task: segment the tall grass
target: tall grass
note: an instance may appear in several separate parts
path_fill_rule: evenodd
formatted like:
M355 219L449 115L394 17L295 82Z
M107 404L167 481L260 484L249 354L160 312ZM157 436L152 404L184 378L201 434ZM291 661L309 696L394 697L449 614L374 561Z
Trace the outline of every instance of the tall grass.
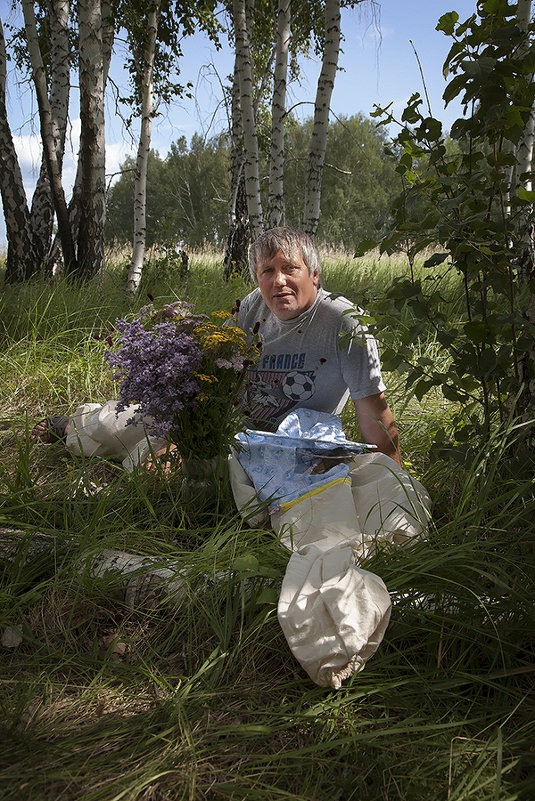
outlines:
M276 618L276 599L287 556L270 530L247 528L226 495L216 511L187 516L177 500L178 476L126 475L112 463L68 459L60 447L34 444L27 433L36 416L67 410L82 400L112 397L115 389L101 360L104 343L114 319L147 303L144 295L131 304L124 297L121 264L84 289L38 283L6 290L2 297L0 527L27 532L15 559L2 560L0 630L5 642L0 663L1 720L0 785L4 799L164 800L245 799L461 801L500 801L535 798L533 585L535 577L533 455L512 447L520 431L513 422L495 434L472 464L430 463L427 448L438 419L449 412L438 396L420 405L405 392L402 379L389 377L389 391L403 435L404 454L434 495L434 515L428 538L409 549L385 547L364 565L383 577L394 599L393 617L383 645L364 670L336 692L313 686L290 655ZM186 576L183 595L130 606L115 575L94 576L90 560L106 547L170 560ZM146 280L146 290L159 299L185 298L204 311L229 307L249 289L245 282L222 283L220 261L198 255L190 260L190 273L182 278L168 274L160 262ZM329 290L358 293L373 283L377 291L406 266L399 262L360 263L327 257L324 282ZM30 557L27 552L37 532L53 536L53 545ZM349 408L343 416L348 431L357 431ZM454 310L457 290L453 281L446 301ZM432 336L414 347L433 349Z

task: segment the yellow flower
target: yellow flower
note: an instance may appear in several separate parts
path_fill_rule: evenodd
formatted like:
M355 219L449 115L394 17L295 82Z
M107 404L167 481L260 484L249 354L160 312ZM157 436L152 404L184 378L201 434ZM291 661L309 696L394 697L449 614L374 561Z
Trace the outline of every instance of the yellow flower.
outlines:
M225 320L230 319L231 315L229 312L223 310L219 310L211 313L212 318L213 317L218 318Z
M217 381L217 377L199 373L193 373L193 375L196 379L210 383Z
M208 350L217 348L220 344L224 344L227 340L218 333L215 333L205 337L202 343L203 348L208 349Z

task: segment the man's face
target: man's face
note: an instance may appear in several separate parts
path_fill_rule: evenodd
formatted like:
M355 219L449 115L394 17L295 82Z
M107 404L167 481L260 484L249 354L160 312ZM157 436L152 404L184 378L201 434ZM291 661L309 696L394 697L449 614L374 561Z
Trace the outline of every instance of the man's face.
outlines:
M319 277L317 272L310 276L307 266L299 254L288 260L280 251L273 257L257 264L257 278L260 291L266 304L276 317L282 320L289 320L297 317L312 305L316 299Z

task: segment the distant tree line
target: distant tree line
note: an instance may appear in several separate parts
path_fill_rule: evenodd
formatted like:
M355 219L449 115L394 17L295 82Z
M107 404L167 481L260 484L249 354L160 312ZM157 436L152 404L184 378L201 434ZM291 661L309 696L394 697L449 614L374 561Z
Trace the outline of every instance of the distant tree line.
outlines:
M194 133L189 145L184 136L173 144L165 158L151 150L148 165L147 190L147 244L178 245L193 248L207 243L224 248L228 230L228 212L231 189L230 165L231 145L229 134L221 133L208 139ZM376 234L376 222L385 214L393 191L399 183L393 159L384 153L386 134L372 120L358 114L334 121L329 126L318 231L319 241L351 250L362 239ZM285 224L302 227L308 150L313 122L309 119L302 123L292 119L286 127L286 161L284 181ZM129 157L122 166L122 177L109 189L106 230L107 243L128 244L132 239L132 231L135 161ZM260 152L261 191L267 193L267 154Z

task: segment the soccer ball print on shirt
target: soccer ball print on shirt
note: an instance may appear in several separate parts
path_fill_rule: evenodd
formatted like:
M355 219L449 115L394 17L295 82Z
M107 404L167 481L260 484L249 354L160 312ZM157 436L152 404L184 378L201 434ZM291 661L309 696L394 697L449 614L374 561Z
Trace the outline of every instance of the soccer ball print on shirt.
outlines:
M267 430L272 427L275 431L279 421L297 405L302 405L313 397L315 390L316 371L295 369L291 370L263 369L249 370L247 377L245 397L245 404L248 417Z
M292 401L299 402L307 400L313 396L315 390L314 375L312 371L306 372L292 371L284 376L281 385L284 395Z

